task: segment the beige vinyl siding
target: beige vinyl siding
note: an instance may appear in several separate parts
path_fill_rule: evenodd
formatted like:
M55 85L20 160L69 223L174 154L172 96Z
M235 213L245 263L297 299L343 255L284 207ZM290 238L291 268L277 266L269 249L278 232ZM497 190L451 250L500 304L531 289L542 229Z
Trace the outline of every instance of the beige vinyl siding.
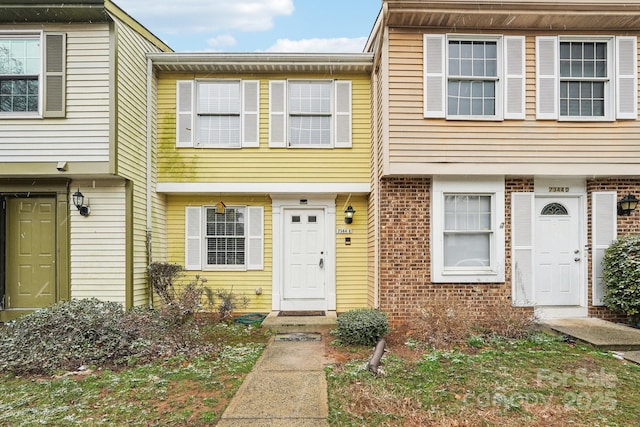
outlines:
M573 173L593 173L592 164L610 164L612 173L616 171L615 165L640 162L640 147L637 142L640 126L638 120L620 120L613 122L561 122L535 119L535 35L557 35L557 32L526 34L526 120L484 121L428 119L423 118L422 100L423 92L422 43L423 31L404 29L393 29L389 34L389 167L384 169L386 174L413 173L434 174L434 165L440 174L456 164L469 164L457 168L458 173L495 173L494 164L509 165L525 173L527 164L537 164L545 167L571 165ZM524 35L521 33L504 33L508 35Z
M78 25L71 24L62 26L57 25L33 26L2 26L2 30L25 30L63 32L67 34L67 73L66 118L38 119L14 119L0 118L0 157L5 162L55 162L60 161L109 162L109 28L107 24Z
M369 182L370 108L370 95L369 76L365 75L253 75L249 76L223 75L161 74L159 85L159 166L159 182L166 182L335 182ZM176 80L189 80L195 77L260 79L260 147L236 149L194 148L176 148L175 125L176 95ZM332 78L353 81L352 92L353 148L342 149L268 148L268 117L269 81L285 78L323 79Z
M126 258L125 256L126 221L125 186L123 182L97 182L88 181L73 181L70 188L79 188L88 201L91 211L90 216L82 217L71 203L70 208L71 298L96 298L125 304Z
M146 239L147 218L147 62L145 54L150 51L157 52L157 48L126 25L116 20L115 28L118 47L117 52L117 123L115 144L117 156L117 174L131 180L133 195L132 199L131 237L132 277L133 294L132 305L137 306L146 304L148 297L146 273L148 263Z
M234 271L186 271L181 281L187 283L194 280L196 275L207 280L206 286L214 291L218 289L232 290L234 294L247 296L250 301L249 306L239 311L250 311L267 312L271 310L272 254L272 218L271 199L266 195L260 195L244 197L230 196L221 197L210 195L206 196L168 196L167 224L168 262L185 266L185 206L213 206L222 199L227 206L240 205L264 207L264 270ZM254 290L258 287L263 289L262 295L256 295Z
M368 257L367 246L368 240L367 236L368 202L367 197L339 195L336 201L336 228L345 228L353 230L351 234L336 234L336 292L337 312L343 312L357 308L367 307L368 298L367 273ZM344 211L347 205L351 205L356 211L352 224L344 224ZM351 239L351 245L344 244L346 237Z

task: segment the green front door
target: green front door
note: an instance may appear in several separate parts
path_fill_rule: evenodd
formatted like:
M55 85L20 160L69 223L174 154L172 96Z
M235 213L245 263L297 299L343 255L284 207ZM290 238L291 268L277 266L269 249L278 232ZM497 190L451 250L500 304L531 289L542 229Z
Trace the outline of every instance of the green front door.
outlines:
M56 199L52 197L31 197L29 198L7 198L6 241L6 279L5 288L6 292L5 307L9 309L25 309L45 307L55 302L56 294L55 242L56 230L55 214Z

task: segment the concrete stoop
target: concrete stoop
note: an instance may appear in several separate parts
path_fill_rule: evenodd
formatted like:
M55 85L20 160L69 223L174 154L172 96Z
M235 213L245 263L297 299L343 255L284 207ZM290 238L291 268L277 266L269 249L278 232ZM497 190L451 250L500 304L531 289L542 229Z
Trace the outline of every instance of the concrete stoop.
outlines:
M271 329L277 332L313 332L330 330L336 328L337 324L337 316L335 311L326 311L324 316L279 316L279 311L271 311L262 323L262 327Z

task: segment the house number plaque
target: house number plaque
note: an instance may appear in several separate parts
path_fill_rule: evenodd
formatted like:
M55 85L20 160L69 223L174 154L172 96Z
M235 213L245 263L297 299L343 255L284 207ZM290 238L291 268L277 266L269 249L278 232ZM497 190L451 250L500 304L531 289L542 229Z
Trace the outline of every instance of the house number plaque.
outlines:
M352 230L351 229L343 228L338 228L336 231L337 234L352 234Z
M549 187L549 192L552 193L567 193L570 191L570 187Z

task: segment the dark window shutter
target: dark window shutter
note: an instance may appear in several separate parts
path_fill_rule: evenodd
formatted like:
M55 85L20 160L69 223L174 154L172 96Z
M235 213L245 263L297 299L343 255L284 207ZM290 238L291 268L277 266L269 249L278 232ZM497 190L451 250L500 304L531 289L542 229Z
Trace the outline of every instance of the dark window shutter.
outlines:
M45 33L44 38L44 73L43 80L44 84L43 117L65 117L66 108L66 35L63 33Z

